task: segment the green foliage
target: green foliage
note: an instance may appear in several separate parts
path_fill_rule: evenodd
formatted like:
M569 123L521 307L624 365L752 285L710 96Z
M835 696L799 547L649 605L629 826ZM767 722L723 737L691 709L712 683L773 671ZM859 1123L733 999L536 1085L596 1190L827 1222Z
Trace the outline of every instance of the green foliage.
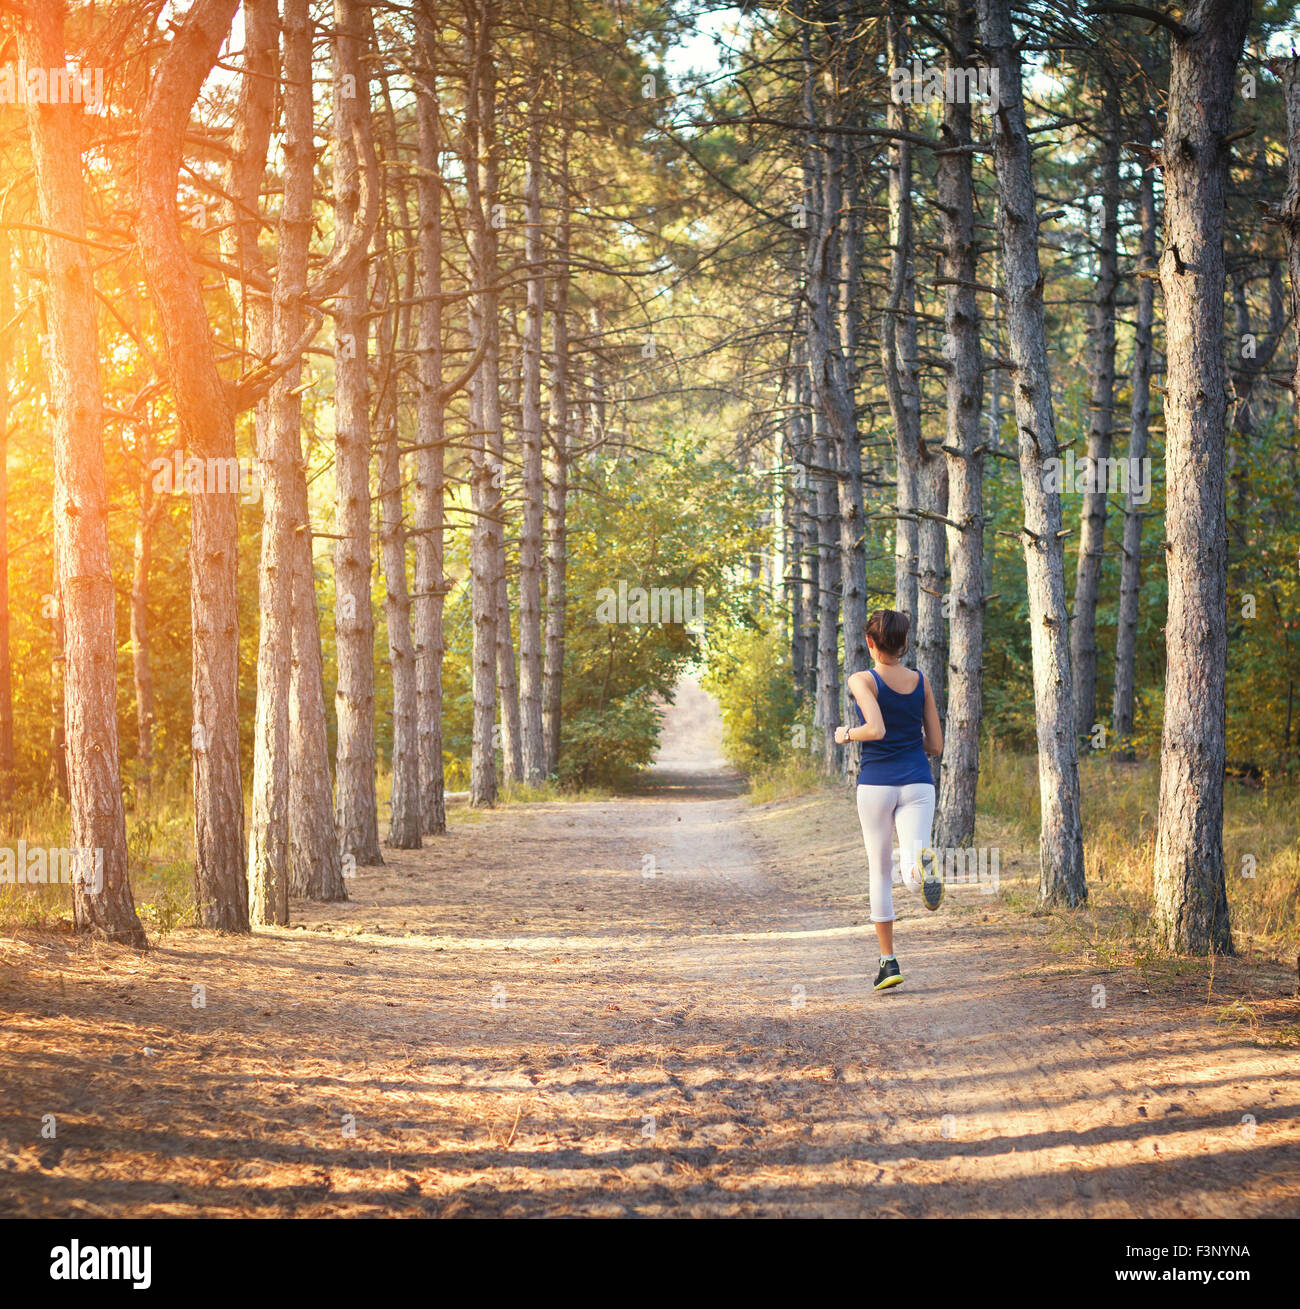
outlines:
M582 787L605 785L616 787L627 784L639 768L649 762L657 745L660 728L659 711L649 691L634 691L620 698L597 704L587 703L566 723L566 735L559 765L559 779L565 786Z
M724 724L723 745L727 757L736 767L748 773L777 763L791 747L792 733L799 711L790 659L788 632L770 620L710 632L708 666L701 683L719 702Z
M703 453L699 439L668 434L662 438L663 453L590 458L575 465L567 529L566 617L561 756L556 777L567 787L615 786L652 759L660 730L658 705L668 700L682 671L702 655L702 632L732 624L749 604L749 585L740 570L755 544L755 487L726 461ZM448 786L467 780L472 741L471 612L467 530L450 533L446 567L459 581L449 598L444 627L448 650L444 670L444 739ZM619 613L619 591L634 600L637 588L682 598L676 613L670 604L659 622L641 621L630 603ZM699 607L700 624L685 622Z

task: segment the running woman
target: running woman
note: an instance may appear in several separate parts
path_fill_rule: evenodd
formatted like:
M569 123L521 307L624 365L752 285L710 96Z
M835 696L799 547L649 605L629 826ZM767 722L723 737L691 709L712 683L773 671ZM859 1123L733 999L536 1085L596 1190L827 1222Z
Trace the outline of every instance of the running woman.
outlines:
M922 864L921 892L927 909L938 909L944 889L929 846L936 797L928 755L941 755L943 747L942 729L932 691L920 673L900 663L906 648L910 624L907 615L882 608L871 615L864 632L874 668L852 674L848 681L858 722L835 728L836 743L861 742L857 805L870 870L870 906L880 948L879 971L873 988L878 991L901 985L904 979L893 951L892 851L895 828L899 839L900 869L904 883L915 889L918 855Z

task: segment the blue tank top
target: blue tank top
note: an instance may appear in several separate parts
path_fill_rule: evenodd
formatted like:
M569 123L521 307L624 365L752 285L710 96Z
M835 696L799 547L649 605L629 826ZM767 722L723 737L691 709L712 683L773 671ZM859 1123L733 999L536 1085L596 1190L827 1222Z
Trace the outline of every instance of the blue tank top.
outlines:
M885 736L878 740L861 742L861 751L858 784L899 786L918 783L934 784L930 761L923 748L924 679L918 670L917 686L908 695L894 691L872 668L871 673L876 682L878 703L886 729ZM859 727L866 723L855 698L852 703Z

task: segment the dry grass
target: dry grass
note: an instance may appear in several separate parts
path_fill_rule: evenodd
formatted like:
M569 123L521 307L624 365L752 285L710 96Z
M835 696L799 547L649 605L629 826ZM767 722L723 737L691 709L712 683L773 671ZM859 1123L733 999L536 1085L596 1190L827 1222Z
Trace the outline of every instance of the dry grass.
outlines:
M1227 779L1225 787L1224 847L1234 939L1240 951L1295 959L1300 931L1300 804L1293 781L1266 778L1260 782ZM1153 762L1130 762L1098 753L1080 760L1086 868L1091 904L1106 939L1143 943L1149 935L1152 912L1152 868L1158 805L1159 768ZM1012 753L991 742L981 756L981 809L1013 825L1026 842L1035 839L1040 810L1034 758Z
M1300 1043L1300 1009L1296 1006L1300 876L1296 802L1277 785L1228 782L1224 833L1236 959L1192 958L1171 953L1154 933L1151 876L1158 779L1154 766L1095 756L1080 761L1089 902L1078 909L1046 908L1038 903L1038 786L1035 761L989 743L981 757L981 803L974 844L1000 851L1000 883L995 894L964 890L946 901L943 911L1004 925L1030 918L1057 960L1056 972L1113 971L1130 976L1153 994L1186 1000L1198 995L1208 1020L1240 1028L1269 1046ZM859 827L849 787L808 773L801 760L760 775L751 793L750 826L766 856L796 892L822 903L842 905L867 917L867 877ZM1255 855L1254 877L1239 876L1245 853Z

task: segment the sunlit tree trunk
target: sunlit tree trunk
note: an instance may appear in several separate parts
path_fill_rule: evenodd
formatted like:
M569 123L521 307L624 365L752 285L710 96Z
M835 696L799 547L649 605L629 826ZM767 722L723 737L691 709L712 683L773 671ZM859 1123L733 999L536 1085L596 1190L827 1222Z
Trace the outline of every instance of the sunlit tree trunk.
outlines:
M473 728L470 793L471 805L492 805L497 799L498 785L495 755L498 657L499 572L504 563L500 489L504 470L500 462L501 422L497 310L497 228L493 225L496 181L495 66L491 50L497 11L492 0L474 0L470 14L470 75L465 136L472 152L466 163L469 216L470 265L474 287L471 298L471 328L475 342L485 344L483 362L471 386L471 486L474 515L471 536Z
M154 685L151 661L149 611L153 534L163 500L153 495L152 444L146 441L142 451L138 507L133 545L130 623L133 677L136 705L137 749L137 801L150 795L153 775Z
M93 274L85 243L85 209L77 107L57 102L27 104L27 117L40 220L49 231L45 238L45 290L54 469L54 529L60 592L64 605L65 713L72 846L79 851L79 876L72 884L74 928L143 948L147 940L135 910L128 876L125 819L120 780L116 703L115 598L109 549L99 348ZM62 4L32 9L18 28L18 54L28 67L49 69L65 67Z
M1223 855L1223 798L1227 637L1225 453L1226 381L1224 354L1224 228L1229 156L1227 144L1236 71L1251 13L1250 0L1198 0L1186 10L1172 42L1168 114L1162 153L1165 201L1163 251L1159 265L1166 316L1166 556L1168 575L1165 702L1154 881L1157 927L1169 948L1195 953L1232 952Z
M12 293L8 234L0 232L0 806L7 805L12 794L14 779L14 747L11 642L9 603L8 472L7 457L9 430L9 345L4 332L12 314Z
M290 708L292 689L294 570L297 565L295 531L303 525L306 507L298 497L297 466L301 461L301 356L275 380L258 414L257 429L263 503L263 521L259 575L260 620L250 850L250 898L254 923L283 925L289 921L291 845ZM283 17L285 104L284 176L271 311L270 347L277 358L292 350L302 330L303 311L300 301L306 287L312 219L311 167L313 156L310 101L294 95L291 82L305 77L310 87L309 16L305 0L286 0Z
M329 759L324 692L324 676L305 457L302 444L301 355L271 392L268 414L277 456L272 466L288 476L291 511L290 693L289 702L290 890L295 896L327 901L346 899ZM307 291L307 264L313 220L312 193L315 166L310 5L287 0L283 10L285 154L285 201L280 224L280 261L277 267L276 319L284 334L276 343L277 353L288 354L308 327L299 306ZM336 4L336 27L343 31L356 31L356 20L345 0ZM343 62L357 63L346 41L342 46ZM340 105L344 111L358 103L357 93ZM353 114L344 112L350 131Z
M385 612L393 702L392 786L387 844L398 849L418 849L422 846L419 777L418 700L414 649L411 632L411 608L406 569L406 533L403 518L402 467L398 441L395 353L397 310L385 303L390 297L387 277L381 272L377 287L382 308L377 327L376 352L379 370L376 421L379 445L380 539L385 582ZM382 271L383 256L376 261Z
M546 582L542 700L545 771L550 776L557 771L562 736L561 723L565 637L567 544L566 523L571 410L568 314L570 233L570 209L567 141L565 137L560 144L556 192L555 257L559 265L553 283L549 372L549 426L544 434L548 458L545 463L545 562Z
M196 0L160 61L142 113L138 144L136 237L149 290L157 310L169 382L183 445L189 456L228 463L236 458L234 405L216 364L215 342L205 306L200 276L184 245L176 203L184 137L194 103L215 62L238 5L236 0ZM237 491L203 494L191 498L190 578L193 722L191 739L194 803L196 900L200 924L223 931L248 931L249 913L245 861L243 791L240 774L238 678Z
M415 594L414 615L418 721L419 787L422 831L433 836L446 831L445 787L443 764L443 704L442 681L444 655L443 612L447 584L444 573L445 433L444 429L442 275L442 184L439 165L441 131L435 71L435 33L428 5L416 11L422 62L416 82L418 243L419 247L419 311L417 341L416 449L414 459Z
M57 534L52 543L53 567L52 590L47 599L50 615L50 661L49 732L47 782L51 791L66 800L68 796L68 787L64 685L65 662L64 651L64 621L60 582L61 573L58 558L58 539Z
M545 506L543 466L543 422L541 402L541 363L546 280L542 268L541 142L542 126L540 105L531 106L525 186L525 259L528 266L522 366L521 419L523 454L523 523L520 543L519 668L523 776L529 782L540 780L547 772L542 727L542 537ZM540 77L533 94L540 95Z
M1044 902L1074 905L1086 900L1077 757L1069 649L1069 618L1065 594L1061 504L1046 461L1058 458L1044 321L1035 195L1021 81L1021 57L1012 32L1009 0L979 0L982 43L999 80L993 158L999 191L999 242L1002 255L1024 513L1023 529L1036 716L1041 811L1040 894Z
M949 152L937 156L937 194L944 245L944 355L946 366L946 428L943 449L947 462L949 492L947 538L951 562L948 687L942 762L935 823L935 844L942 848L965 848L974 841L982 694L984 591L983 447L981 440L983 369L976 287L978 270L971 155L959 149L971 139L971 108L954 100L945 101L941 139ZM951 67L966 67L971 63L975 33L974 0L946 0Z
M368 267L362 259L334 303L335 335L334 360L336 519L337 539L334 552L337 689L336 820L340 849L361 865L381 865L376 790L374 635L371 588L371 442L368 376ZM335 222L344 239L357 221L359 206L359 164L352 142L353 114L369 114L368 77L360 75L359 56L365 45L358 15L342 0L336 6L333 172Z

